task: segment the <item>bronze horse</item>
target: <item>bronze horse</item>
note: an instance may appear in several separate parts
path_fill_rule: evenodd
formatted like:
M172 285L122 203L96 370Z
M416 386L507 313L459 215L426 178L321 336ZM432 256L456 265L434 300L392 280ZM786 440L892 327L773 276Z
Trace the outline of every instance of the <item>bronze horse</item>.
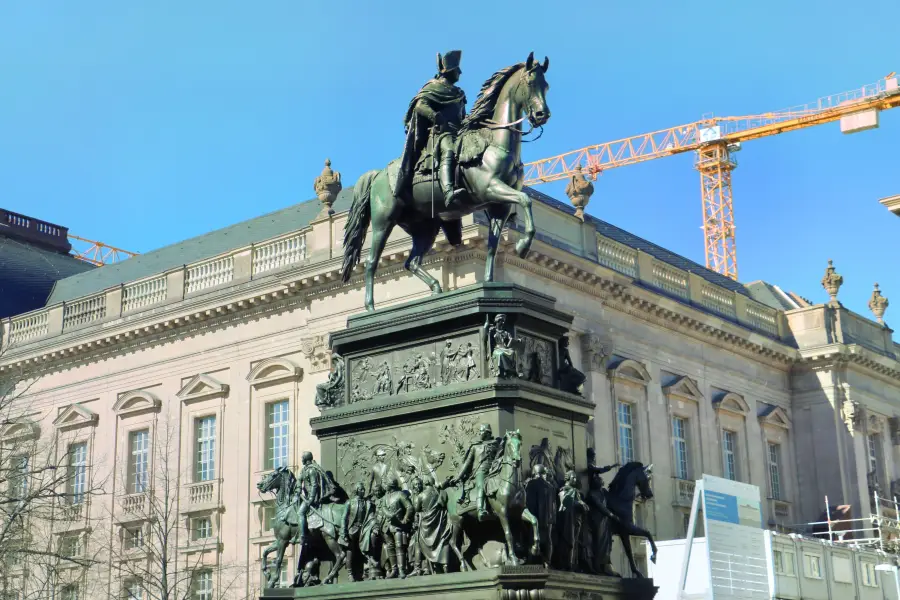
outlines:
M321 582L325 584L332 583L345 562L346 552L338 542L339 527L347 507L347 503L329 503L310 510L310 516L317 515L322 521L321 527L316 528L310 527L307 544L315 551L323 545L334 555L334 562L327 576ZM269 588L278 587L279 579L285 552L292 539L298 534L298 525L287 523L280 518L273 528L275 541L262 552L263 571ZM297 482L291 470L285 467L280 467L266 475L256 484L260 493L274 493L276 497L276 507L281 507L290 502ZM303 570L308 553L301 549L294 586L300 586ZM277 552L273 568L270 572L267 556L273 552Z
M485 477L486 496L488 513L499 520L505 539L507 562L517 566L520 562L515 553L514 532L511 525L520 520L526 522L530 526L533 544L530 550L532 556L537 556L540 551L540 532L537 519L526 507L524 487L520 479L522 437L518 430L507 432L503 438L500 452L493 462L490 473ZM477 519L474 502L462 508L458 501L463 491L459 487L447 488L449 521L452 528L451 549L460 561L460 570L469 571L470 566L464 556L461 537L464 532L471 540L485 537L475 531L485 526Z
M621 541L632 572L638 578L644 577L635 562L631 545L631 536L645 537L649 542L652 550L651 561L656 562L657 549L652 536L649 532L634 523L634 517L635 487L643 500L651 499L653 495L649 479L649 468L638 462L629 462L618 470L608 489L606 496L607 508L618 517L618 521L611 521L609 525L613 535L618 535Z
M493 281L494 259L503 225L520 209L524 224L524 236L516 243L516 253L525 258L535 235L531 198L521 191L523 176L520 154L523 131L516 126L526 120L534 127L543 126L551 117L545 98L548 85L544 77L550 65L546 57L543 64L535 61L532 52L526 61L498 71L484 84L471 112L463 122L460 134L465 149L466 139L477 147L485 147L471 160L460 159L461 181L466 192L447 207L438 180L414 182L410 198L396 197L392 191L391 174L394 163L386 169L364 173L355 184L353 201L345 228L342 280L348 281L360 259L367 229L372 224L372 239L365 271L365 308L374 311L373 289L375 273L386 243L395 225L399 225L413 238L412 250L404 266L430 287L434 295L442 292L439 282L421 267L422 260L431 249L438 233L443 230L449 242L455 246L461 243L463 216L485 208L490 220L488 247L484 281Z

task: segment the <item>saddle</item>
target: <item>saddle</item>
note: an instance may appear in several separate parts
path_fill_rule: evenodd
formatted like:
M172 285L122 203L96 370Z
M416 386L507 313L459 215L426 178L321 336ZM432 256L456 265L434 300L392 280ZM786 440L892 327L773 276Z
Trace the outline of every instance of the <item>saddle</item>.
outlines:
M490 130L483 129L465 131L457 137L455 151L457 158L457 172L454 178L459 179L459 171L464 167L479 164L485 151L490 144ZM432 149L438 150L438 137L444 134L437 134L431 133L427 143L416 163L412 180L412 184L429 182L433 179L437 181L436 167Z

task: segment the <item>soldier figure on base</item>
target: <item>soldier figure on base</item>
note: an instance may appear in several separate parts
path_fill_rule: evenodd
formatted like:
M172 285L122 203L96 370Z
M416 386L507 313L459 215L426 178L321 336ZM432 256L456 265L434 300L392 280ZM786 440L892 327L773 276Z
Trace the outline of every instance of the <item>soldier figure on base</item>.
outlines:
M437 173L447 209L462 191L454 189L454 176L456 168L456 137L465 115L466 98L464 91L455 85L461 74L460 63L462 51L454 50L442 55L438 54L438 72L434 78L427 82L410 103L404 119L406 139L394 191L396 197L407 197L417 162L431 135L436 136L432 168Z
M415 512L411 502L406 492L400 489L399 481L395 476L391 476L387 483L387 492L383 500L384 510L386 517L382 530L384 549L392 563L392 569L386 578L406 578L406 553L412 521Z
M475 483L475 496L478 519L483 521L487 516L484 480L499 449L499 441L494 438L490 424L482 424L479 429L478 439L472 443L467 451L459 474L455 477L450 477L443 487L447 487L466 482L474 475ZM466 500L465 487L458 501L463 504Z
M302 454L302 468L298 479L296 488L299 502L297 509L298 533L292 543L304 544L308 536L308 514L311 508L319 508L323 502L335 493L334 485L325 470L314 461L312 453L305 450Z

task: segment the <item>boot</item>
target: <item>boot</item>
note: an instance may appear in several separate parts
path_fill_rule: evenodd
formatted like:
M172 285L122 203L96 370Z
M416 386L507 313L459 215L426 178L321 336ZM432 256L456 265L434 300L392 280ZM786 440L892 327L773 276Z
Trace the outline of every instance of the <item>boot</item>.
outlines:
M396 552L396 568L398 572L400 580L407 577L406 570L406 558L404 552L399 546Z
M439 175L440 186L445 198L445 207L449 209L463 191L462 189L454 189L454 177L456 166L456 157L454 152L450 151L445 151L442 158L440 166Z
M479 490L476 497L476 502L478 521L485 521L488 515L486 508L485 496L483 491Z

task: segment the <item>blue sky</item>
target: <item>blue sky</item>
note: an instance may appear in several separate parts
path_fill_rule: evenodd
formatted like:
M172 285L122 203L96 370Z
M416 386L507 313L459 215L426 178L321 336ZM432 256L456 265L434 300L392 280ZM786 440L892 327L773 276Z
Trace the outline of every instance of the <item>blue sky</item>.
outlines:
M66 225L79 235L142 252L314 197L311 184L328 155L349 186L363 171L381 167L401 152L403 112L411 96L433 74L436 51L463 49L463 85L472 103L483 80L498 68L523 60L531 50L551 58L549 103L554 114L540 141L525 148L525 160L696 120L705 114L738 115L775 110L874 82L900 66L896 44L900 5L896 0L871 0L851 10L846 3L653 1L640 3L460 2L451 4L278 1L123 2L84 0L77 2L5 2L0 7L0 206ZM900 223L877 200L900 191L897 175L900 109L881 114L881 129L848 136L833 124L745 143L733 178L741 281L764 279L820 302L828 298L819 283L829 257L846 279L839 298L850 308L868 316L866 304L875 280L900 308ZM607 172L598 182L587 212L702 263L699 179L687 154ZM540 189L565 201L562 184L551 184Z

